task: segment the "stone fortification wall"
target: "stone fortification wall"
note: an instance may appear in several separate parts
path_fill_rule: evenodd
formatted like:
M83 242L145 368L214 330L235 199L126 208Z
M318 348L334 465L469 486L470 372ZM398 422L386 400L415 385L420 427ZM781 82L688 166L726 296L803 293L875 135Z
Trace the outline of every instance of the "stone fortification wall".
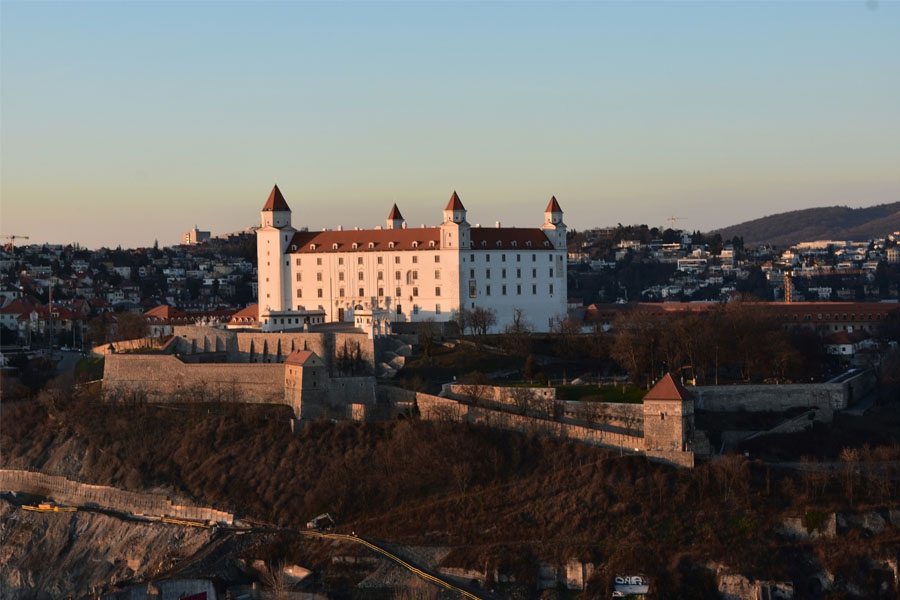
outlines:
M847 408L843 384L786 384L784 385L759 385L707 386L688 388L694 395L695 409L716 412L725 412L743 410L751 412L782 411L797 407L817 408L830 416L836 410Z
M225 352L229 363L282 363L293 350L309 350L314 352L326 363L330 372L337 368L340 357L344 354L354 357L358 354L367 372L374 373L375 357L374 342L362 332L241 332L202 326L180 326L174 328L175 340L170 352L185 354L209 352Z
M450 383L443 386L442 395L451 398L492 403L498 406L508 407L531 416L548 416L554 414L560 414L569 419L601 425L632 430L640 430L644 419L643 405L637 404L570 401L556 401L556 388L550 387L510 387L470 384Z
M370 376L363 377L343 377L331 379L320 389L285 388L285 403L292 406L297 417L305 420L332 419L349 419L361 421L370 420L376 413L370 408L377 404L375 378Z
M4 469L0 471L0 490L32 494L47 497L61 504L76 506L94 505L103 508L126 513L203 521L212 521L233 524L233 514L209 508L174 504L167 496L160 494L148 494L125 491L110 487L79 483L60 476L54 476L30 471Z
M109 400L133 400L145 398L157 401L224 401L254 403L284 403L284 366L280 364L263 365L215 363L207 364L186 364L176 356L147 354L110 354L105 358L103 390L104 397Z

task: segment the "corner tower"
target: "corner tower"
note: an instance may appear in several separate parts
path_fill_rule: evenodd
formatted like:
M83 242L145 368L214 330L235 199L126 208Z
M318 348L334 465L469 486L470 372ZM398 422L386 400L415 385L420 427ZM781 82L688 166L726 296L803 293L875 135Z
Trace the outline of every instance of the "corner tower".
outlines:
M566 236L566 226L563 221L563 212L555 196L553 196L544 212L544 223L541 228L553 244L555 249L564 251L567 249Z
M443 211L443 221L441 227L441 249L465 250L470 248L470 226L466 220L466 210L455 190L448 203Z
M279 188L275 185L261 211L261 226L257 231L257 260L259 320L265 330L270 329L271 313L289 311L291 307L290 262L287 252L290 242L296 231L291 225L291 211Z

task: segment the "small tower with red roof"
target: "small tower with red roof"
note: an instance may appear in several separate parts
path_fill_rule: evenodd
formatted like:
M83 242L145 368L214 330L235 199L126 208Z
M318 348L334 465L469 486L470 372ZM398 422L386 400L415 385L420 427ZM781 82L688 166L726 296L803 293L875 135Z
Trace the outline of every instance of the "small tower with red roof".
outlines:
M443 221L441 227L441 249L466 250L470 248L470 226L466 219L466 210L455 190L451 196L443 212Z
M404 219L395 202L391 211L386 220L387 229L402 229L404 226L405 219Z
M656 454L662 455L691 452L691 441L694 429L694 404L691 393L687 391L683 385L670 374L666 374L647 394L643 400L644 434L645 450L649 455Z
M544 212L544 223L541 228L553 244L555 249L564 251L567 249L566 236L566 226L563 221L563 212L555 196L552 196L548 205Z

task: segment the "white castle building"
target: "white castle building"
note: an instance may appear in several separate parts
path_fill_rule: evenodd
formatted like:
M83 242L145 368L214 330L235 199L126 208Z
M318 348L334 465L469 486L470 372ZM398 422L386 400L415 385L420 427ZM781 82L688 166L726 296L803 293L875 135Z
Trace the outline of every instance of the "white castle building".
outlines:
M544 212L544 222L539 228L473 227L467 221L467 212L455 191L443 211L442 224L437 227L408 228L396 204L392 208L384 228L312 232L292 227L290 208L276 184L261 211L261 226L257 231L259 321L264 331L299 329L308 323L350 322L378 333L388 333L392 322L448 321L461 311L491 310L497 318L492 331L502 331L519 312L534 331L548 331L555 319L564 318L566 311L566 230L560 205L553 196Z

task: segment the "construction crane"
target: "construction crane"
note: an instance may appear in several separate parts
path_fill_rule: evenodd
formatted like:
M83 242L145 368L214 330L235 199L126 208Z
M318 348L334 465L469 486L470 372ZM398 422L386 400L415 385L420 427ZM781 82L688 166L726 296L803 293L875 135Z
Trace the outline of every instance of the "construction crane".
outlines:
M11 249L14 253L15 249L15 239L23 239L25 240L30 239L29 236L20 235L16 235L10 234L12 235L2 235L3 239L9 239L10 241Z
M683 220L683 218L671 216L666 220L670 223L670 229L675 229L676 221L679 220Z

